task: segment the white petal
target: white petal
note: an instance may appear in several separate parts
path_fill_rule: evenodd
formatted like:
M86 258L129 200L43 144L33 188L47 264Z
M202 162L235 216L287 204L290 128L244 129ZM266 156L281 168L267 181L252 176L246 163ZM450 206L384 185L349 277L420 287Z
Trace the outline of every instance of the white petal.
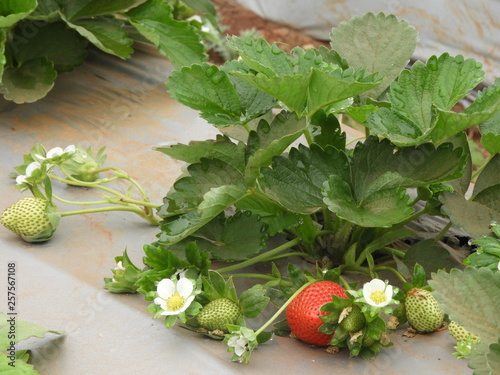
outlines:
M59 156L63 154L63 149L60 147L57 147L53 148L47 152L46 157L50 159L51 158L56 157L54 156Z
M386 283L383 281L379 279L374 279L370 281L370 283L372 291L384 291L386 287Z
M189 279L185 278L181 278L177 283L177 291L183 298L187 298L192 294L193 290L193 285L191 281Z
M237 341L237 345L244 347L248 344L248 339L247 339L244 337L240 337Z
M38 154L35 154L34 156L41 161L45 160L47 158L43 156Z
M241 338L238 336L233 336L228 340L227 345L230 347L235 347L237 345L237 341Z
M154 303L157 305L162 306L162 303L163 305L166 301L163 299L158 297L154 299Z
M64 150L64 153L72 153L76 152L76 148L75 145L71 145L67 146Z
M29 164L26 169L26 176L31 176L33 172L41 167L41 164L38 162L33 162Z
M116 270L125 270L125 268L123 266L122 261L119 261L116 266L115 269Z
M388 301L392 300L393 294L393 287L391 285L387 285L385 292L385 293L387 300Z
M372 292L372 288L370 283L365 283L363 287L363 297L368 301L370 298Z
M498 264L498 267L497 267L500 272L500 261Z
M172 280L168 279L164 279L159 282L159 283L157 287L157 292L160 298L166 299L172 296L175 292L175 285Z
M235 348L235 349L234 353L238 356L242 356L243 355L245 351L245 347L244 347L237 345Z
M190 296L185 302L183 306L180 309L173 311L177 314L183 312L189 307L193 300L194 300L195 296Z
M16 184L18 184L19 185L27 182L27 176L25 175L18 175L16 178Z

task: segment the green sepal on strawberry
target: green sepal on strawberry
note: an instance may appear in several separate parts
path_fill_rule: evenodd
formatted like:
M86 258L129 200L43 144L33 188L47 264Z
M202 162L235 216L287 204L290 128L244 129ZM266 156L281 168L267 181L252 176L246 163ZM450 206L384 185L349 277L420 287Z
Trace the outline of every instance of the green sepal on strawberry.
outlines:
M56 206L44 199L36 197L26 197L21 199L6 209L0 217L0 221L4 226L18 235L27 242L43 242L49 240L53 235L59 223L61 216Z
M293 334L300 340L312 345L321 346L325 346L329 344L333 334L326 334L318 330L323 323L320 317L328 314L320 309L326 303L330 302L333 295L342 298L347 298L344 288L338 284L332 281L318 281L308 286L297 295L289 304L286 311L286 317L290 328Z

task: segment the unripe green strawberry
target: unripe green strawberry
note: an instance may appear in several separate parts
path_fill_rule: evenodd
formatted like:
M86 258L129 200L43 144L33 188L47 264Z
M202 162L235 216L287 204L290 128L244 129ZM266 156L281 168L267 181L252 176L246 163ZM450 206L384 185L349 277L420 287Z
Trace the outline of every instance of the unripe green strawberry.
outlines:
M432 295L430 291L418 288L412 288L407 294L405 303L406 307L406 313L409 324L417 331L422 333L433 332L437 330L442 325L444 317L444 312L439 308L437 300Z
M458 342L462 341L466 341L467 339L471 339L475 340L479 338L475 335L469 332L463 327L457 323L453 321L451 321L448 326L448 330L452 337Z
M340 321L340 325L349 332L357 332L361 330L364 326L366 321L365 317L358 305L352 305L350 310L347 315ZM349 307L345 308L349 310Z
M0 222L7 228L23 238L26 242L41 242L46 241L51 238L55 231L59 222L61 216L56 207L43 199L35 197L26 197L21 199L6 209L0 218Z
M220 298L212 301L203 307L196 317L198 322L201 326L209 331L219 330L228 333L227 324L235 324L241 313L239 306L234 302L226 298Z

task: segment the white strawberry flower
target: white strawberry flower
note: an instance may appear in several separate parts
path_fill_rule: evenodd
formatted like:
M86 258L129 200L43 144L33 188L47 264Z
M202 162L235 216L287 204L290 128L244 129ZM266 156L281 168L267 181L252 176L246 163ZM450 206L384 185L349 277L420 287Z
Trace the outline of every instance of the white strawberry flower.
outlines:
M26 172L25 172L27 177L28 177L32 176L32 173L36 170L40 169L41 167L41 163L35 161L35 162L30 163L26 168Z
M375 307L383 307L387 305L391 302L393 295L393 287L385 282L379 279L372 279L369 283L365 283L363 287L363 296L367 303Z
M195 297L193 293L194 289L193 283L188 278L181 278L175 283L170 279L164 279L159 282L157 286L157 291L158 297L154 299L154 303L160 306L163 310L160 315L176 315L185 311L193 301Z
M249 342L249 340L242 335L238 335L236 336L232 336L228 341L226 346L234 348L234 352L237 356L241 357L247 349L247 346Z
M64 154L74 154L76 151L76 146L74 145L68 145L64 150L60 147L55 147L51 149L47 152L45 157L36 153L35 157L40 160L43 161L47 159L53 159L53 158L62 156Z

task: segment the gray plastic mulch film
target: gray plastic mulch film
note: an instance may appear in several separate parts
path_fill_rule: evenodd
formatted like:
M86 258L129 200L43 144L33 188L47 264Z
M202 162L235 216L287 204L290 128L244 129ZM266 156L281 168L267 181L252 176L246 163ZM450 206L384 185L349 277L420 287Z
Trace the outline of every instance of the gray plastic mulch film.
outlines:
M402 336L403 330L392 335L396 346L387 349L374 360L349 359L347 351L332 355L292 339L277 337L255 350L249 365L230 362L230 355L222 344L178 327L166 330L161 319L155 320L145 309L148 304L140 295L116 295L103 290L103 277L110 277L115 258L126 248L134 264L142 265L142 245L153 242L158 231L131 213L113 212L64 217L54 237L46 243L27 244L5 228L0 228L0 270L5 276L8 262L15 261L17 265L18 318L32 321L53 330L67 332L63 337L50 334L43 339L31 339L26 344L33 349L32 361L42 375L203 374L334 374L470 374L467 363L452 356L454 342L446 331L409 339ZM154 202L159 203L181 171L182 164L151 148L165 142L184 142L213 138L215 130L198 117L197 113L172 100L166 92L164 83L173 67L153 50L143 46L138 48L132 59L126 62L93 51L86 63L75 71L59 77L53 90L44 99L32 104L18 105L4 101L0 102L0 149L2 160L0 167L1 208L9 206L21 196L9 174L37 141L48 148L78 144L96 149L106 145L108 157L107 164L123 168L144 186ZM94 200L98 196L91 191L62 185L54 187L57 193L73 200ZM2 295L0 311L5 311L7 298ZM5 291L6 277L1 276L0 290ZM60 206L63 211L70 207Z

